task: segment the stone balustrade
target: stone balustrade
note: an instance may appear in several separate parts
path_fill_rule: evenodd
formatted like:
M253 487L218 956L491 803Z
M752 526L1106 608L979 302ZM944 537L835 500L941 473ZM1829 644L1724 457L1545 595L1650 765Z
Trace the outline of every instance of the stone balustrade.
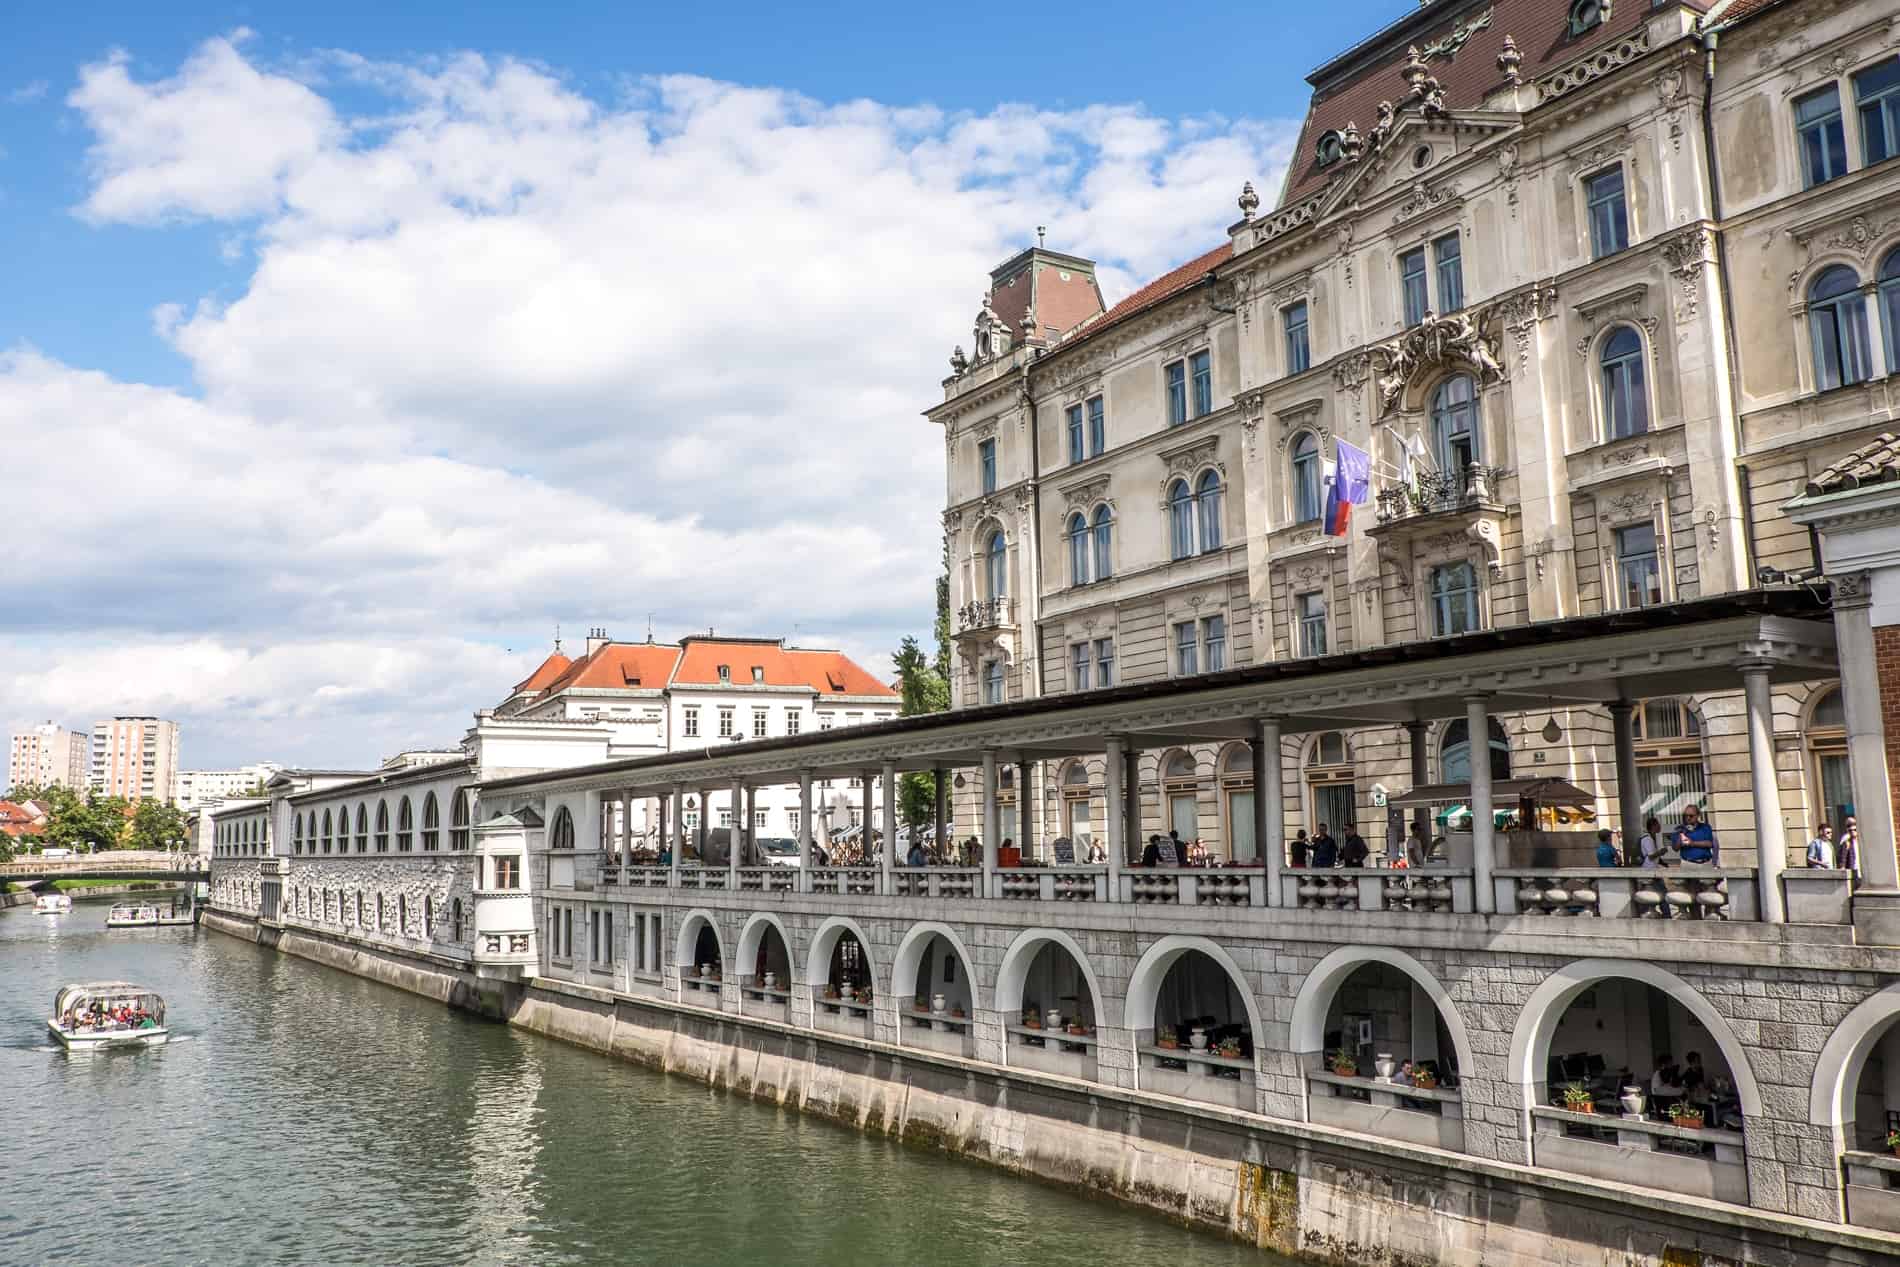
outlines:
M1883 1153L1847 1151L1842 1158L1846 1182L1846 1212L1848 1223L1900 1235L1900 1156Z
M1387 868L1291 869L1282 873L1282 905L1310 910L1387 911L1414 913L1468 913L1474 910L1473 872L1467 868L1430 867L1413 869Z
M1142 1070L1140 1081L1145 1088L1164 1094L1251 1111L1256 1103L1257 1062L1251 1056L1228 1056L1211 1049L1168 1047L1147 1043L1137 1047L1137 1057Z
M1502 914L1611 918L1757 920L1759 908L1754 867L1717 868L1687 865L1654 870L1619 868L1508 868L1494 872L1497 909ZM1840 882L1845 896L1845 879Z
M1306 1072L1309 1121L1423 1145L1461 1151L1465 1148L1463 1097L1458 1089L1439 1087L1415 1087L1371 1077L1352 1077L1315 1069Z
M1645 1118L1600 1115L1538 1105L1532 1109L1534 1125L1533 1154L1536 1165L1658 1190L1737 1203L1748 1201L1748 1180L1744 1133L1710 1128L1687 1128Z
M1039 1028L1007 1023L1004 1027L1011 1048L1009 1059L1010 1064L1055 1074L1093 1081L1098 1077L1097 1058L1098 1038L1092 1034L1072 1034L1062 1029Z

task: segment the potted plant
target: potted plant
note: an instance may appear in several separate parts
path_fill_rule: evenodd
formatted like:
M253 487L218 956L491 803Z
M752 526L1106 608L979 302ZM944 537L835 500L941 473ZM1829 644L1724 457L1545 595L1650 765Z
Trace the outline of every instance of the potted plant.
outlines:
M1242 1057L1242 1045L1239 1037L1231 1036L1221 1040L1216 1048L1216 1054L1222 1057L1232 1059L1238 1059Z
M1071 1035L1080 1036L1086 1036L1088 1033L1088 1027L1079 1020L1071 1020L1066 1027L1066 1032Z
M856 993L857 1001L862 1004L871 1004L873 995L872 986L866 985L859 988Z
M1412 1084L1415 1088L1432 1089L1438 1087L1438 1080L1436 1072L1430 1068L1414 1068L1412 1079Z
M1329 1053L1327 1057L1328 1066L1332 1073L1341 1077L1357 1077L1358 1069L1356 1058L1343 1047Z
M824 995L825 999L829 1001L835 1001L841 998L839 987L835 984L831 984L826 987Z
M1042 1029L1042 1019L1039 1013L1032 1010L1026 1011L1022 1019L1023 1027L1028 1029L1037 1030Z
M1673 1124L1686 1129L1700 1129L1705 1125L1704 1111L1702 1107L1685 1101L1679 1101L1670 1106L1667 1112Z
M965 1016L965 1009L960 1005L956 1005L950 1008L949 1015L955 1019L963 1019Z
M1886 1137L1886 1145L1896 1156L1900 1156L1900 1129L1889 1131Z
M1581 1083L1573 1082L1562 1088L1562 1096L1565 1108L1569 1111L1588 1114L1593 1114L1595 1110L1594 1101L1588 1089Z
M1166 1050L1178 1050L1180 1045L1178 1035L1171 1030L1157 1032L1155 1038L1156 1046Z

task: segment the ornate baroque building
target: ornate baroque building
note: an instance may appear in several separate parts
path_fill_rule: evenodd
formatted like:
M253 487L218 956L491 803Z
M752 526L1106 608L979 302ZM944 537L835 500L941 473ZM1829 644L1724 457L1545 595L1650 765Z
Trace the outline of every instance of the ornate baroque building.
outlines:
M948 468L945 529L959 657L952 699L961 708L1409 642L1734 591L1816 566L1810 537L1778 511L1823 469L1894 422L1900 383L1900 13L1873 0L1732 0L1709 5L1641 0L1432 0L1316 69L1311 108L1276 207L1244 188L1228 240L1104 311L1090 262L1037 247L996 269L968 357L959 347L932 420L944 425ZM1468 777L1470 742L1461 722L1369 727L1344 714L1339 732L1288 743L1281 757L1290 829L1352 820L1376 842L1386 825L1381 793ZM1633 715L1640 806L1666 820L1699 803L1732 847L1752 845L1742 699L1737 692L1647 703ZM1246 752L1187 743L1140 757L1144 832L1176 826L1222 855L1252 855ZM1777 691L1775 749L1791 847L1815 820L1849 811L1839 692L1805 687ZM1489 748L1498 774L1560 776L1596 794L1600 820L1617 822L1611 715L1556 707L1494 719ZM1099 761L1029 771L1047 825L1081 831L1101 814ZM1373 453L1375 497L1334 537L1319 522L1335 437Z

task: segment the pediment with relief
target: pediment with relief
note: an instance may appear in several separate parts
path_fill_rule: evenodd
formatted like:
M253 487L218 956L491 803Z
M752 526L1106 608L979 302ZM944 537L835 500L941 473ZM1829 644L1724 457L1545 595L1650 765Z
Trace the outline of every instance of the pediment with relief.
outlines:
M1455 176L1467 167L1475 149L1488 136L1516 129L1518 116L1466 111L1439 113L1428 117L1410 113L1397 117L1375 149L1370 148L1379 128L1357 141L1365 148L1357 171L1327 192L1319 213L1324 217L1343 207L1368 208L1403 194L1402 205L1416 205L1406 218L1461 201L1463 195L1455 187ZM1421 167L1413 162L1421 147L1430 147L1433 157ZM1353 152L1354 127L1344 129L1347 155Z

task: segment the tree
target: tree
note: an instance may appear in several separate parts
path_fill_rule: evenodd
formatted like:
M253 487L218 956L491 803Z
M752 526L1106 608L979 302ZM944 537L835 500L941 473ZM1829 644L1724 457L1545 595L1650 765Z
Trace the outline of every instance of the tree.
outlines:
M154 799L146 799L138 802L125 833L126 848L153 850L163 850L171 842L185 839L187 829L184 815L173 805Z
M939 578L937 586L938 608L936 627L938 647L935 663L926 657L916 637L904 637L893 659L898 674L902 717L947 711L950 703L949 682L945 671L949 663L948 640L948 575ZM899 784L898 817L914 829L934 819L938 777L934 773L916 772L903 775Z
M88 792L83 799L69 789L54 787L45 790L40 800L49 807L49 819L42 839L44 844L82 850L90 845L102 849L121 848L127 829L128 804L123 798L101 795L95 791Z

